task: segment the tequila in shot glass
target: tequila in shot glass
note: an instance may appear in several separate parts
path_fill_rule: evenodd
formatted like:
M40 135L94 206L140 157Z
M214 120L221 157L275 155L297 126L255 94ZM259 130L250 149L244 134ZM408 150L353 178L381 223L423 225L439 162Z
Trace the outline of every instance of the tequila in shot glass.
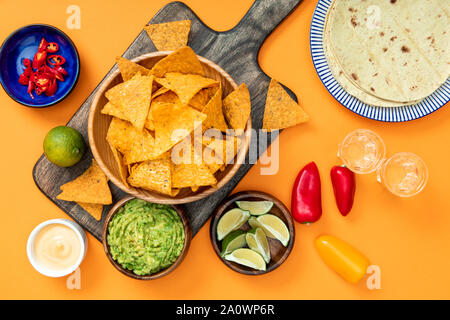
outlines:
M428 179L428 170L426 165L420 157L413 153L405 152L397 153L383 163L383 165L379 168L377 180L381 183L393 194L402 197L410 197L415 195L422 191L426 184Z
M338 152L338 156L344 163L344 165L352 171L358 174L368 174L374 172L378 169L385 158L386 150L383 140L373 131L365 129L358 129L348 134L339 146Z

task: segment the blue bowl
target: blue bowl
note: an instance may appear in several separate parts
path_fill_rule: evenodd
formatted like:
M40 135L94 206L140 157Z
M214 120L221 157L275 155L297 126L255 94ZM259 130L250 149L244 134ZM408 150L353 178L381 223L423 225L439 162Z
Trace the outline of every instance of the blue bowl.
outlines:
M41 108L53 105L63 100L72 90L75 86L79 77L80 65L79 55L74 44L67 35L60 30L52 26L43 24L33 24L21 28L12 33L4 42L0 49L0 82L7 94L17 102L25 106ZM57 81L58 88L54 96L48 97L44 93L39 96L33 91L34 100L27 92L27 86L21 85L18 80L24 69L23 60L27 58L32 61L37 49L43 36L49 42L54 42L58 43L59 49L55 54L61 55L67 60L62 67L68 72L64 82Z

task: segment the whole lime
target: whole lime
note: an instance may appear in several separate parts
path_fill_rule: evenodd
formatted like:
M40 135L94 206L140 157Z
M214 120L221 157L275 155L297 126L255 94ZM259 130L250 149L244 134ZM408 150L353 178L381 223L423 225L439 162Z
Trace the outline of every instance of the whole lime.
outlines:
M43 146L44 148L44 152L48 160L58 166L65 167L69 167L74 165L79 162L84 154L86 147L83 137L80 132L72 128L64 126L58 126L49 131L45 137Z

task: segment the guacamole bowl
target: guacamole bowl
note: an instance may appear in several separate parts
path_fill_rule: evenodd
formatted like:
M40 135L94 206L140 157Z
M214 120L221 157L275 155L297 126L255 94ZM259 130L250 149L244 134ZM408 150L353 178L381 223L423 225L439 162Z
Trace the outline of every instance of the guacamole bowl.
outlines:
M106 78L97 90L91 105L88 123L88 129L89 143L94 157L101 168L107 176L109 180L126 193L136 197L153 203L170 204L180 204L193 202L204 198L212 194L229 182L236 173L242 164L245 163L245 157L249 148L252 131L252 122L250 117L248 120L242 138L242 142L233 163L225 166L223 170L219 170L214 174L218 184L207 186L203 186L194 191L190 188L182 188L174 197L154 191L141 188L134 187L123 182L123 168L119 167L116 156L111 149L106 139L108 130L113 117L109 115L103 114L100 112L108 101L104 93L111 88L122 82L122 76L117 66ZM215 63L201 56L197 56L207 77L222 82L223 98L234 91L238 86L228 73ZM159 61L171 53L169 50L149 53L130 60L142 66L150 69Z
M182 261L186 255L189 247L192 235L191 229L182 209L174 205L156 204L130 196L117 202L107 215L103 226L102 239L104 250L109 260L115 268L128 277L140 280L151 280L160 278L172 272Z

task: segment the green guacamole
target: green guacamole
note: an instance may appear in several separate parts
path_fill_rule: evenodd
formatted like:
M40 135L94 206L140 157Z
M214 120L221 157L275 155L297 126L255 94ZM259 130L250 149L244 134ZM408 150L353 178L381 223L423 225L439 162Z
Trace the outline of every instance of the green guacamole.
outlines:
M172 265L180 255L184 245L185 234L182 221L175 210L171 207L167 205L155 204L141 200L133 199L120 208L110 221L108 228L107 241L110 247L110 252L114 260L118 262L123 268L133 271L136 275L147 275L155 273Z

